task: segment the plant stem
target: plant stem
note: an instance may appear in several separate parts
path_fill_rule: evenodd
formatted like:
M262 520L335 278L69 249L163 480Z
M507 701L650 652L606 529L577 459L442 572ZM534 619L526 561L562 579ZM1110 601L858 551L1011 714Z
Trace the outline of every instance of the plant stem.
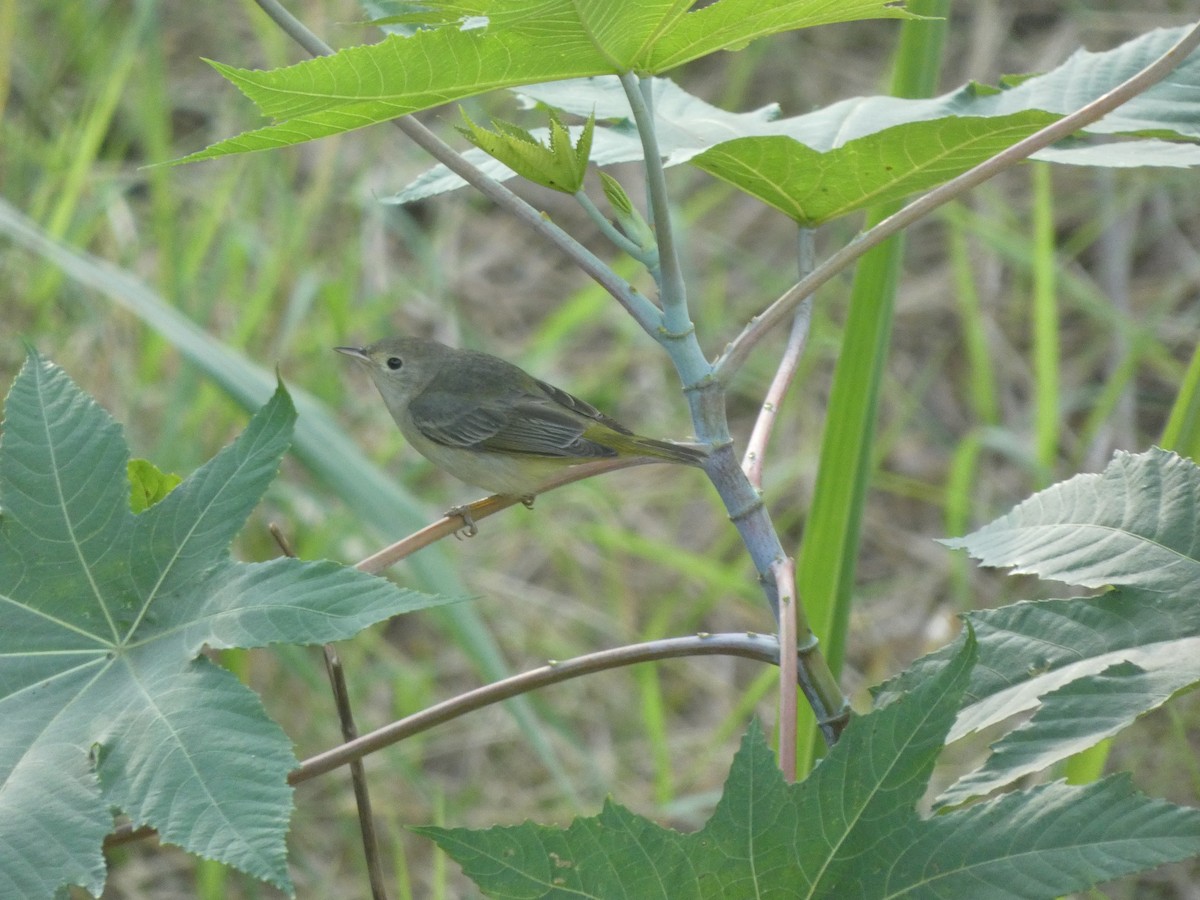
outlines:
M795 582L796 569L794 559L789 558L779 561L771 568L776 580L776 589L780 599L780 616L779 639L780 649L779 730L779 765L784 778L789 784L797 780L797 693L796 689L798 661L795 649L797 641L797 608Z
M371 892L373 900L386 900L387 896L379 848L363 761L357 758L349 764L350 768ZM325 644L323 648L327 672L331 683L344 741L349 742L358 737L341 660L332 644Z
M742 462L742 468L752 486L761 493L763 471L766 449L778 414L794 377L806 344L811 320L812 300L810 295L797 308L788 342L753 429ZM811 272L815 264L813 234L812 229L802 228L799 233L799 274L801 278Z
M642 663L674 658L721 655L751 659L771 664L779 664L779 642L770 636L751 633L726 634L700 634L686 637L658 640L596 652L565 661L551 661L545 666L486 685L443 702L309 758L289 774L288 783L294 786L332 771L399 741L474 711L537 689L596 672ZM125 825L117 828L105 838L106 849L152 836L154 828Z
M784 321L799 303L852 264L868 251L943 205L1048 146L1091 124L1163 79L1200 45L1200 27L1200 22L1163 55L1118 86L1080 109L1017 143L975 167L936 188L863 233L831 256L808 276L795 284L743 329L715 365L715 376L723 383L727 383L767 332Z
M661 153L658 146L652 103L653 82L649 79L640 79L631 72L620 74L620 81L627 97L642 146L650 216L654 229L659 251L660 268L659 287L665 322L666 338L694 334L694 328L687 306L686 285L683 278L672 223L670 205Z
M636 291L593 254L498 182L484 174L409 115L392 121L428 153L563 252L616 298L640 326L667 350L684 386L698 439L715 448L705 467L753 560L766 598L777 620L779 603L771 565L787 557L757 491L750 485L733 455L726 414L724 388L713 376L713 368L703 355L687 310L686 294L670 223L665 176L654 133L652 114L636 77L629 73L621 76L643 144L651 206L659 246L663 311ZM799 680L827 743L833 744L844 725L848 704L821 653L798 598L796 602L798 638L807 648L801 659ZM314 56L334 52L274 0L254 0L270 17ZM388 549L359 565L377 564ZM445 528L445 521L430 528Z
M780 612L780 598L775 571L788 558L759 493L746 477L733 454L726 412L724 386L712 378L712 368L702 355L687 308L685 288L672 229L665 174L658 146L649 94L651 82L626 73L620 77L642 142L649 200L662 269L659 281L666 328L659 340L667 350L685 387L698 439L716 448L705 468L755 564L761 587L778 623ZM791 593L796 639L807 648L799 662L799 681L827 743L833 745L844 724L849 705L818 646L800 598L793 589Z
M1035 432L1038 490L1047 487L1052 481L1060 440L1060 348L1061 344L1058 302L1056 290L1054 218L1050 167L1048 163L1033 163L1031 172L1033 232L1030 249L1033 280L1032 336L1035 391Z
M736 633L732 634L700 635L654 641L592 653L566 661L552 661L543 667L486 685L433 706L306 760L289 775L288 782L293 785L309 780L406 738L484 707L536 689L592 673L639 663L672 658L707 655L731 655L772 663L778 660L779 646L776 640L764 635Z
M496 494L469 503L462 512L451 511L440 519L362 560L355 566L361 571L376 574L443 538L461 531L467 526L466 514L475 523L522 502L520 497ZM651 459L634 457L603 459L566 468L542 484L537 491L538 495L579 480L615 470L653 463Z
M605 237L616 247L649 269L657 262L632 240L615 227L612 223L597 207L582 189L572 194L588 216L597 226Z
M367 780L363 761L358 759L349 763L368 875L373 900L386 900L387 896ZM342 662L333 644L327 643L323 645L323 654L344 741L354 740L358 736ZM268 527L285 557L295 559L296 555L281 528L272 521Z
M662 313L650 300L635 290L606 264L539 211L473 165L411 115L390 120L421 148L561 252L612 295L647 333L658 340L663 323ZM334 50L310 31L275 0L255 0L256 4L293 39L314 56L331 55Z

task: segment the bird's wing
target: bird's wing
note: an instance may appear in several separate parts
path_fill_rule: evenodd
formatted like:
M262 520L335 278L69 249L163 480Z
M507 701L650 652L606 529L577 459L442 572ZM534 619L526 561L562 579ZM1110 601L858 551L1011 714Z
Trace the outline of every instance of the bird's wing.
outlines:
M438 383L427 388L410 403L409 411L414 424L428 439L449 447L560 458L603 458L617 455L615 450L583 437L593 418L611 428L613 424L587 404L558 389L526 376L519 386L495 387L466 391L451 377L439 377Z

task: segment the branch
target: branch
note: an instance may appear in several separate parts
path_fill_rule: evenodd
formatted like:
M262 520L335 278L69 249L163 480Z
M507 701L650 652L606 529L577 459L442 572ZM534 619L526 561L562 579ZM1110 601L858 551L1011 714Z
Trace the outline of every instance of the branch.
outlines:
M749 551L772 609L777 610L776 589L770 574L771 563L785 555L762 502L741 471L731 450L723 391L700 347L687 311L683 282L671 235L665 181L655 139L651 112L637 79L631 75L621 79L644 142L651 207L662 254L660 281L664 311L630 288L592 254L493 179L480 172L410 116L392 120L422 148L560 249L619 300L648 334L667 349L684 386L698 439L716 448L705 467ZM832 745L839 731L847 701L814 642L800 654L800 685L816 714L826 740ZM333 52L273 0L255 0L264 11L315 56ZM361 562L360 566L385 566L387 557L401 558L415 549L460 528L457 516L412 536L416 544L391 549ZM486 515L512 504L508 498L491 498L480 507ZM802 609L797 607L800 634L812 636Z
M799 281L746 326L715 364L715 372L721 382L727 384L755 346L767 332L784 321L799 304L868 251L938 208L1033 154L1091 124L1160 81L1180 64L1200 43L1200 23L1158 59L1112 90L1073 113L1039 131L935 189L882 221L831 256L808 276Z
M361 759L351 762L350 768L371 892L374 900L386 900L386 888L364 765ZM359 736L354 720L342 664L333 644L325 644L323 648L325 661L332 688L344 740L349 741Z
M795 561L791 557L776 561L772 568L780 603L779 631L780 661L779 717L779 763L785 782L795 783L797 776L797 686L798 661L796 652L792 648L797 647L797 599L795 587ZM784 647L789 648L789 652L782 652Z
M779 644L773 637L755 634L738 633L713 635L706 634L654 641L592 653L563 662L551 661L548 665L484 686L421 711L307 760L288 776L289 783L295 785L331 771L365 755L473 711L532 690L603 670L669 658L708 655L730 655L772 663L778 660Z
M362 560L355 566L359 570L373 574L380 572L427 546L468 526L467 517L474 523L522 502L522 497L497 494L473 502L464 507L449 512L439 520ZM646 464L669 464L655 459L630 457L597 460L569 467L544 482L537 492L538 496L561 486L603 473Z
M573 195L584 211L602 233L613 245L648 269L658 263L636 243L615 227L612 223L596 206L582 189Z
M386 900L386 890L364 764L361 760L356 760L349 765L355 797L369 880L374 900ZM343 739L348 741L358 737L342 663L333 644L327 643L323 645L324 658L341 727ZM294 559L296 555L281 528L272 521L267 527L285 556Z
M774 637L751 633L703 634L653 641L589 654L564 662L552 661L547 665L474 690L436 705L308 759L288 775L288 783L294 786L348 764L382 748L473 711L535 689L607 669L664 659L695 656L725 655L778 664L779 644ZM105 850L155 835L155 830L147 826L135 828L127 824L118 827L105 838Z
M662 313L650 300L635 290L606 264L535 208L473 165L410 114L390 121L429 154L541 237L559 250L614 297L649 335L657 340L662 323ZM331 55L335 52L293 16L276 0L255 0L258 6L284 31L313 56Z
M795 311L792 330L775 376L769 388L749 440L741 467L753 487L761 493L765 453L777 416L792 382L807 341L811 319L812 299L809 295ZM801 229L799 237L799 265L801 278L814 269L814 250L812 229Z
M644 170L646 175L649 211L658 245L660 299L664 313L667 337L679 338L694 335L694 330L687 308L686 289L679 261L678 250L672 227L669 198L652 108L652 81L640 79L630 71L619 76L631 110L643 151Z

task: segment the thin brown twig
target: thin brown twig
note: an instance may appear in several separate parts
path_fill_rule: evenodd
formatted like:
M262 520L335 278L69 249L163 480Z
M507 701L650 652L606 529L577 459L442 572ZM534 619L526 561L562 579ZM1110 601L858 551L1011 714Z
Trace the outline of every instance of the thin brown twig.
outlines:
M767 392L747 445L741 466L752 486L760 493L763 489L763 472L767 447L780 409L793 380L805 348L811 320L812 296L804 300L796 311L791 332L777 371Z
M438 540L462 531L467 522L462 512L451 511L439 520L362 560L355 566L359 570L374 574L380 572ZM536 495L540 495L563 485L608 472L641 465L661 463L657 460L637 457L598 460L570 467L543 483ZM494 495L469 503L463 510L475 523L521 502L522 498L509 495Z
M296 555L287 538L278 524L271 521L268 525L268 530L284 555L290 558L295 558Z
M363 759L359 758L349 763L371 892L374 900L387 900L384 876ZM354 741L358 736L341 661L333 645L325 644L323 650L327 670L333 691L343 737L346 742Z
M382 867L374 824L368 785L362 760L358 759L350 762L350 770L355 797L369 880L374 900L387 900ZM344 741L353 741L358 735L342 664L335 648L332 644L327 643L322 646L324 658ZM290 558L297 557L278 523L270 522L268 529L284 555Z
M780 656L779 719L779 765L784 778L789 784L797 780L797 717L798 705L797 676L798 672L796 595L795 584L795 563L792 557L776 561L772 566L779 598L779 638Z
M761 314L753 318L714 364L714 373L720 381L727 384L765 334L784 321L800 303L871 249L943 205L1048 146L1067 137L1099 119L1163 79L1200 45L1200 26L1199 22L1192 30L1160 57L1118 86L1085 106L936 188L882 221L839 250L790 288Z
M800 304L795 313L791 332L777 371L769 388L749 440L741 467L752 486L761 493L766 450L780 409L795 375L806 344L811 320L812 300L810 295ZM815 264L813 234L812 229L800 230L798 251L799 263L799 274L801 278L813 270Z
M539 688L603 670L670 658L705 655L731 655L773 663L778 661L779 645L775 639L765 635L738 633L734 634L706 634L653 641L596 652L562 662L552 661L548 665L477 688L390 724L357 739L309 758L288 776L289 783L295 785L331 771L351 761L433 727L484 707Z
M467 522L461 514L448 513L440 519L362 560L354 567L361 571L376 574L443 538L462 531ZM492 495L469 504L464 508L474 521L479 521L520 502L520 498L512 496Z
M772 636L751 633L703 634L654 641L592 653L563 662L553 661L547 665L476 689L448 700L307 759L288 775L288 784L296 785L332 771L377 750L478 709L536 689L599 671L645 662L692 656L727 655L776 664L779 660L779 643ZM106 849L156 835L157 831L148 827L134 828L129 824L118 827L105 838Z

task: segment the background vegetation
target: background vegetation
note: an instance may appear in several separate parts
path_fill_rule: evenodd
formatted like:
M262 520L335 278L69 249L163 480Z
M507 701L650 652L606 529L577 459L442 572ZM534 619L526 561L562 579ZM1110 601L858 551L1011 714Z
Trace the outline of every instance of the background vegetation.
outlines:
M687 418L667 363L597 287L476 198L460 193L403 209L378 203L429 165L394 129L380 127L287 150L174 169L143 169L255 124L252 111L199 57L269 68L304 58L253 6L157 2L23 3L0 3L0 196L64 241L128 270L215 339L332 405L353 437L437 513L475 493L433 471L404 445L370 385L328 348L405 331L498 353L585 397L648 435L683 436ZM1200 194L1189 171L1041 170L1025 166L976 192L969 203L911 231L883 400L878 460L865 520L857 608L843 682L853 697L953 634L956 610L1023 597L1030 583L981 573L931 540L982 524L1050 481L1103 466L1114 448L1140 450L1155 442L1200 332ZM477 827L529 817L548 823L595 811L604 795L686 830L707 816L747 717L768 690L772 675L748 663L708 659L603 675L554 688L535 700L558 771L535 755L511 714L497 707L377 754L367 762L396 896L463 896L470 890L406 824L436 822ZM738 541L698 472L646 469L574 485L484 524L480 537L438 550L431 564L456 569L512 670L626 641L705 630L768 630L772 625ZM23 360L23 334L126 424L132 449L170 471L189 472L244 425L245 411L165 339L100 293L82 288L38 257L0 241L0 370L7 384ZM794 281L794 231L783 219L693 171L676 170L693 300L705 348L714 354L748 316ZM954 7L942 87L1053 67L1078 45L1104 50L1152 27L1185 23L1189 5L1161 0L1130 4L983 0ZM896 23L867 22L781 36L686 68L678 77L690 90L726 108L750 109L776 99L790 115L852 95L879 93ZM432 617L411 617L340 647L364 730L479 683L478 660ZM847 284L822 290L797 386L772 443L765 483L773 515L795 550L807 507ZM405 530L377 535L318 478L292 461L239 548L246 560L275 555L264 524L278 520L302 557L354 561ZM348 780L333 775L299 788L292 844L301 896L359 896L365 888ZM287 647L232 659L306 756L340 740L318 650ZM1192 703L1149 717L1117 743L1111 766L1130 769L1148 793L1195 805L1200 797ZM271 891L168 850L139 846L120 851L106 897L174 897L207 891L213 896L268 896ZM1034 355L1034 268L1052 233L1061 329L1058 381L1049 384ZM314 0L290 8L335 47L374 39L354 2ZM740 375L731 415L743 440L774 366L782 333ZM1179 867L1114 889L1113 896L1188 896L1191 872ZM518 188L577 235L592 230L565 198ZM1036 398L1048 390L1061 414L1054 443L1040 448ZM472 102L472 118L512 109L502 97ZM449 135L458 113L446 108L421 119ZM847 225L818 236L818 253L847 239ZM395 576L420 588L420 573L400 567ZM963 464L980 453L975 477Z

